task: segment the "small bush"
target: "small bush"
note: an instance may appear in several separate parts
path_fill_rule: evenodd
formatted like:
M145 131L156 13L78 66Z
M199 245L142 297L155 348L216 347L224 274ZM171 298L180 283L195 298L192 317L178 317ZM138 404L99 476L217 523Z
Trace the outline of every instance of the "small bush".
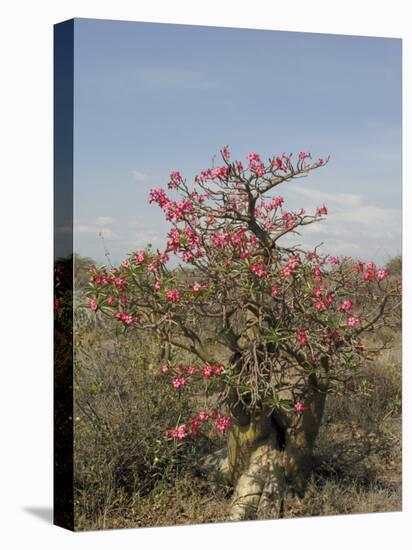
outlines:
M120 507L130 506L131 502L152 492L158 486L167 487L193 469L203 455L213 449L213 442L206 437L196 439L191 446L165 440L162 430L175 425L176 419L193 414L186 399L176 399L176 390L162 379L160 353L154 342L144 341L136 335L113 334L113 327L102 324L97 330L89 326L78 326L76 338L75 391L75 480L77 523L83 528L89 526L101 517Z

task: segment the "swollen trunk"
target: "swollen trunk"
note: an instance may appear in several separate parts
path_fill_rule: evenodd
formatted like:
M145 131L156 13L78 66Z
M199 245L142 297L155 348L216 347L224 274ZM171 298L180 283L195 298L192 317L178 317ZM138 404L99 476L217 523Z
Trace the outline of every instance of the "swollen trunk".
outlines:
M232 503L229 516L231 520L274 518L280 517L285 491L289 487L300 495L304 492L312 467L313 449L323 413L326 393L316 388L308 395L305 403L306 407L302 414L288 414L276 412L268 414L263 411L250 417L246 423L246 414L241 422L235 422L228 437L226 475L235 487Z

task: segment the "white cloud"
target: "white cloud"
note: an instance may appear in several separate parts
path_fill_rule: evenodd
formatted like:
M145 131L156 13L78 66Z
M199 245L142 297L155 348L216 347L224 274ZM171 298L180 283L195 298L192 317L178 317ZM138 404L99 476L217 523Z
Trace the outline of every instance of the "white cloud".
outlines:
M133 179L138 182L143 182L148 180L148 176L145 174L141 172L136 170L132 170L131 173Z
M99 216L97 219L96 223L99 225L109 225L113 224L113 218L109 216Z
M115 232L109 228L104 227L96 225L76 224L74 226L74 230L76 234L89 235L94 235L98 237L101 236L105 238L116 239L120 238Z
M153 247L160 247L158 248L164 247L165 243L165 235L160 233L155 230L142 230L136 232L134 236L133 241L134 247L139 248L143 248L149 243L153 245Z
M306 187L296 186L291 186L287 189L289 193L296 194L312 200L311 202L320 205L324 203L329 207L332 207L337 210L342 209L354 208L360 205L362 201L361 196L357 194L341 193L330 193Z
M152 244L154 248L158 247L161 248L165 246L167 238L168 225L162 220L158 227L154 228L144 224L141 220L133 220L128 223L130 230L130 236L128 240L133 249L138 249L146 247L148 244Z
M320 222L302 228L301 237L287 236L283 242L289 244L296 243L297 239L304 247L313 247L323 242L322 250L326 253L337 255L345 255L384 262L392 256L401 252L401 238L402 210L398 208L390 208L369 204L360 194L340 193L333 194L310 188L290 187L287 192L292 201L304 196L306 209L309 214L324 202L328 209L328 216Z

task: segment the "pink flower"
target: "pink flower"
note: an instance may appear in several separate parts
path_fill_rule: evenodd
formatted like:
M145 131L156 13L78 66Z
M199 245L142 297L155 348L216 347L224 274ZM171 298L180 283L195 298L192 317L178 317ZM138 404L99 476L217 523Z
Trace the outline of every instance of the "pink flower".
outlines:
M222 150L222 154L225 159L230 159L230 152L228 146L224 146Z
M297 339L301 346L307 345L308 341L306 332L304 331L306 330L299 330L297 334Z
M287 264L288 267L293 270L294 269L299 265L300 265L301 261L299 257L295 256L296 257L289 258Z
M259 154L252 152L251 152L247 154L247 159L249 163L254 162L260 162L261 160Z
M346 311L346 312L351 310L353 306L353 304L351 300L344 300L341 305L339 309L342 311Z
M114 300L114 296L113 295L109 295L107 298L107 304L110 305L112 304Z
M126 259L122 261L122 266L126 268L130 267L129 266L129 261Z
M132 324L134 321L133 316L122 311L120 311L115 314L115 317L119 320L123 322L123 324L127 326Z
M364 280L367 282L372 282L374 278L375 274L376 273L372 270L368 269L364 274Z
M333 264L338 265L340 264L340 260L338 258L334 257L330 257L329 259L329 263L333 265Z
M203 377L206 379L208 379L212 376L213 372L213 368L209 365L204 367L202 373L203 371Z
M262 176L265 172L265 168L264 165L261 160L259 155L256 153L250 152L247 156L248 161L250 170L258 176Z
M188 434L188 432L187 428L185 424L181 424L177 429L175 434L175 438L179 440L182 440L186 438Z
M326 306L324 302L319 300L315 302L314 306L318 311L325 310L326 308Z
M284 199L281 197L274 197L269 204L269 208L267 209L271 210L282 206L284 202Z
M219 416L218 411L215 409L213 409L210 413L210 417L213 419L217 419Z
M258 176L263 176L265 173L265 168L262 162L255 162L254 163L250 163L250 167L251 171L255 173Z
M156 279L154 286L154 288L157 292L158 291L161 289L161 283L159 279Z
M170 174L170 176L171 180L169 181L167 185L169 189L176 189L178 185L178 183L180 183L183 181L180 172L176 171L175 171Z
M173 378L172 383L172 384L175 389L179 389L179 388L184 386L187 385L187 381L185 377L181 376L179 377L177 377Z
M292 269L291 271L290 267L287 267L283 268L282 272L285 278L286 277L290 277L292 274Z
M328 213L328 211L325 205L321 206L323 207L318 207L316 213L318 215L327 215Z
M223 370L221 365L219 364L215 364L213 367L213 372L215 375L219 375L221 374Z
M193 291L195 292L199 292L201 289L201 284L197 282L195 282L195 284L193 286Z
M317 279L321 279L323 275L323 273L319 267L318 266L314 266L312 269L312 272L316 280Z
M169 202L170 202L167 197L165 191L161 189L154 188L150 190L149 195L149 202L150 204L154 202L156 203L162 208Z
M193 259L193 255L191 251L184 251L183 254L183 258L186 263L191 262Z
M191 425L190 431L193 436L197 435L199 426L200 425L200 421L197 417L192 420Z
M188 375L192 375L196 373L197 372L197 368L193 365L189 365L187 369L187 373Z
M287 171L287 167L286 166L283 162L283 159L279 157L275 157L277 158L273 160L272 165L281 170L285 172Z
M180 292L177 290L170 290L166 292L166 297L170 302L175 303L179 301L181 297Z
M279 294L277 293L279 292L277 288L278 287L272 286L271 290L271 294L273 298L274 297Z
M228 174L228 168L225 166L221 166L223 167L218 167L211 170L211 174L213 178L226 178Z
M216 429L222 433L226 432L230 427L231 425L231 420L229 416L220 416L217 420L215 424Z
M382 280L386 277L388 273L387 270L383 269L381 269L376 272L376 277L378 280Z
M354 316L349 316L347 320L347 325L350 327L354 327L358 325L359 325L359 320L358 318Z
M321 289L319 288L314 288L313 291L314 296L318 298L322 298L323 297L323 293Z
M161 367L161 371L164 373L168 373L170 370L170 369L169 365L165 364Z
M113 281L115 284L117 289L122 292L123 291L124 291L127 285L127 281L124 279L120 277L115 277Z
M94 299L90 299L89 302L89 307L92 311L96 311L98 307L97 305L97 301Z
M296 412L300 413L304 412L304 411L306 408L304 403L300 401L298 401L294 404L294 408Z
M200 409L198 413L198 417L201 422L205 421L208 417L208 416L207 412L203 409Z
M145 255L143 252L139 252L134 255L134 259L135 263L139 265L145 261Z
M263 278L261 277L265 277L268 275L268 271L265 269L263 265L258 262L254 262L251 266L250 268L253 273L258 277Z
M299 160L303 161L304 160L307 158L311 158L311 154L308 152L300 152L298 156Z
M296 213L291 212L287 211L283 211L282 214L283 224L286 229L291 229L295 227L295 223L297 219L297 217Z

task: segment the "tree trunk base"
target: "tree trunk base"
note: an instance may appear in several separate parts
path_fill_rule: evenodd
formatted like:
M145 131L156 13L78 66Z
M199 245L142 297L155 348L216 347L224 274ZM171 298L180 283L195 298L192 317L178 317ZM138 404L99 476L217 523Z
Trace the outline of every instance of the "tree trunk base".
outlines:
M280 517L286 486L285 469L283 463L283 453L273 447L272 441L265 441L251 454L248 467L237 480L228 515L228 521L239 521L251 519L275 519ZM230 482L230 472L227 449L223 448L207 457L200 467L201 473L205 475L211 483Z
M211 455L205 462L204 471L208 472L216 479L223 479L234 486L234 493L228 516L230 521L240 521L250 519L275 519L281 516L286 489L289 488L299 496L303 496L312 470L314 444L319 428L324 408L326 391L320 391L313 381L313 390L306 395L305 410L302 415L280 415L267 414L264 410L250 418L245 415L233 424L228 436L227 448Z
M232 521L240 521L250 519L274 519L280 517L286 485L284 467L282 463L282 453L274 447L270 440L261 444L251 455L248 467L242 474L237 481L228 517Z
M200 467L201 472L213 483L220 483L224 482L234 484L234 492L228 514L228 521L240 521L254 519L276 519L281 517L286 490L291 490L299 496L303 496L311 470L312 460L312 448L300 446L290 443L280 450L275 432L268 437L255 443L253 449L249 452L248 460L238 475L233 475L233 462L231 468L230 455L230 449L224 448L208 456Z

